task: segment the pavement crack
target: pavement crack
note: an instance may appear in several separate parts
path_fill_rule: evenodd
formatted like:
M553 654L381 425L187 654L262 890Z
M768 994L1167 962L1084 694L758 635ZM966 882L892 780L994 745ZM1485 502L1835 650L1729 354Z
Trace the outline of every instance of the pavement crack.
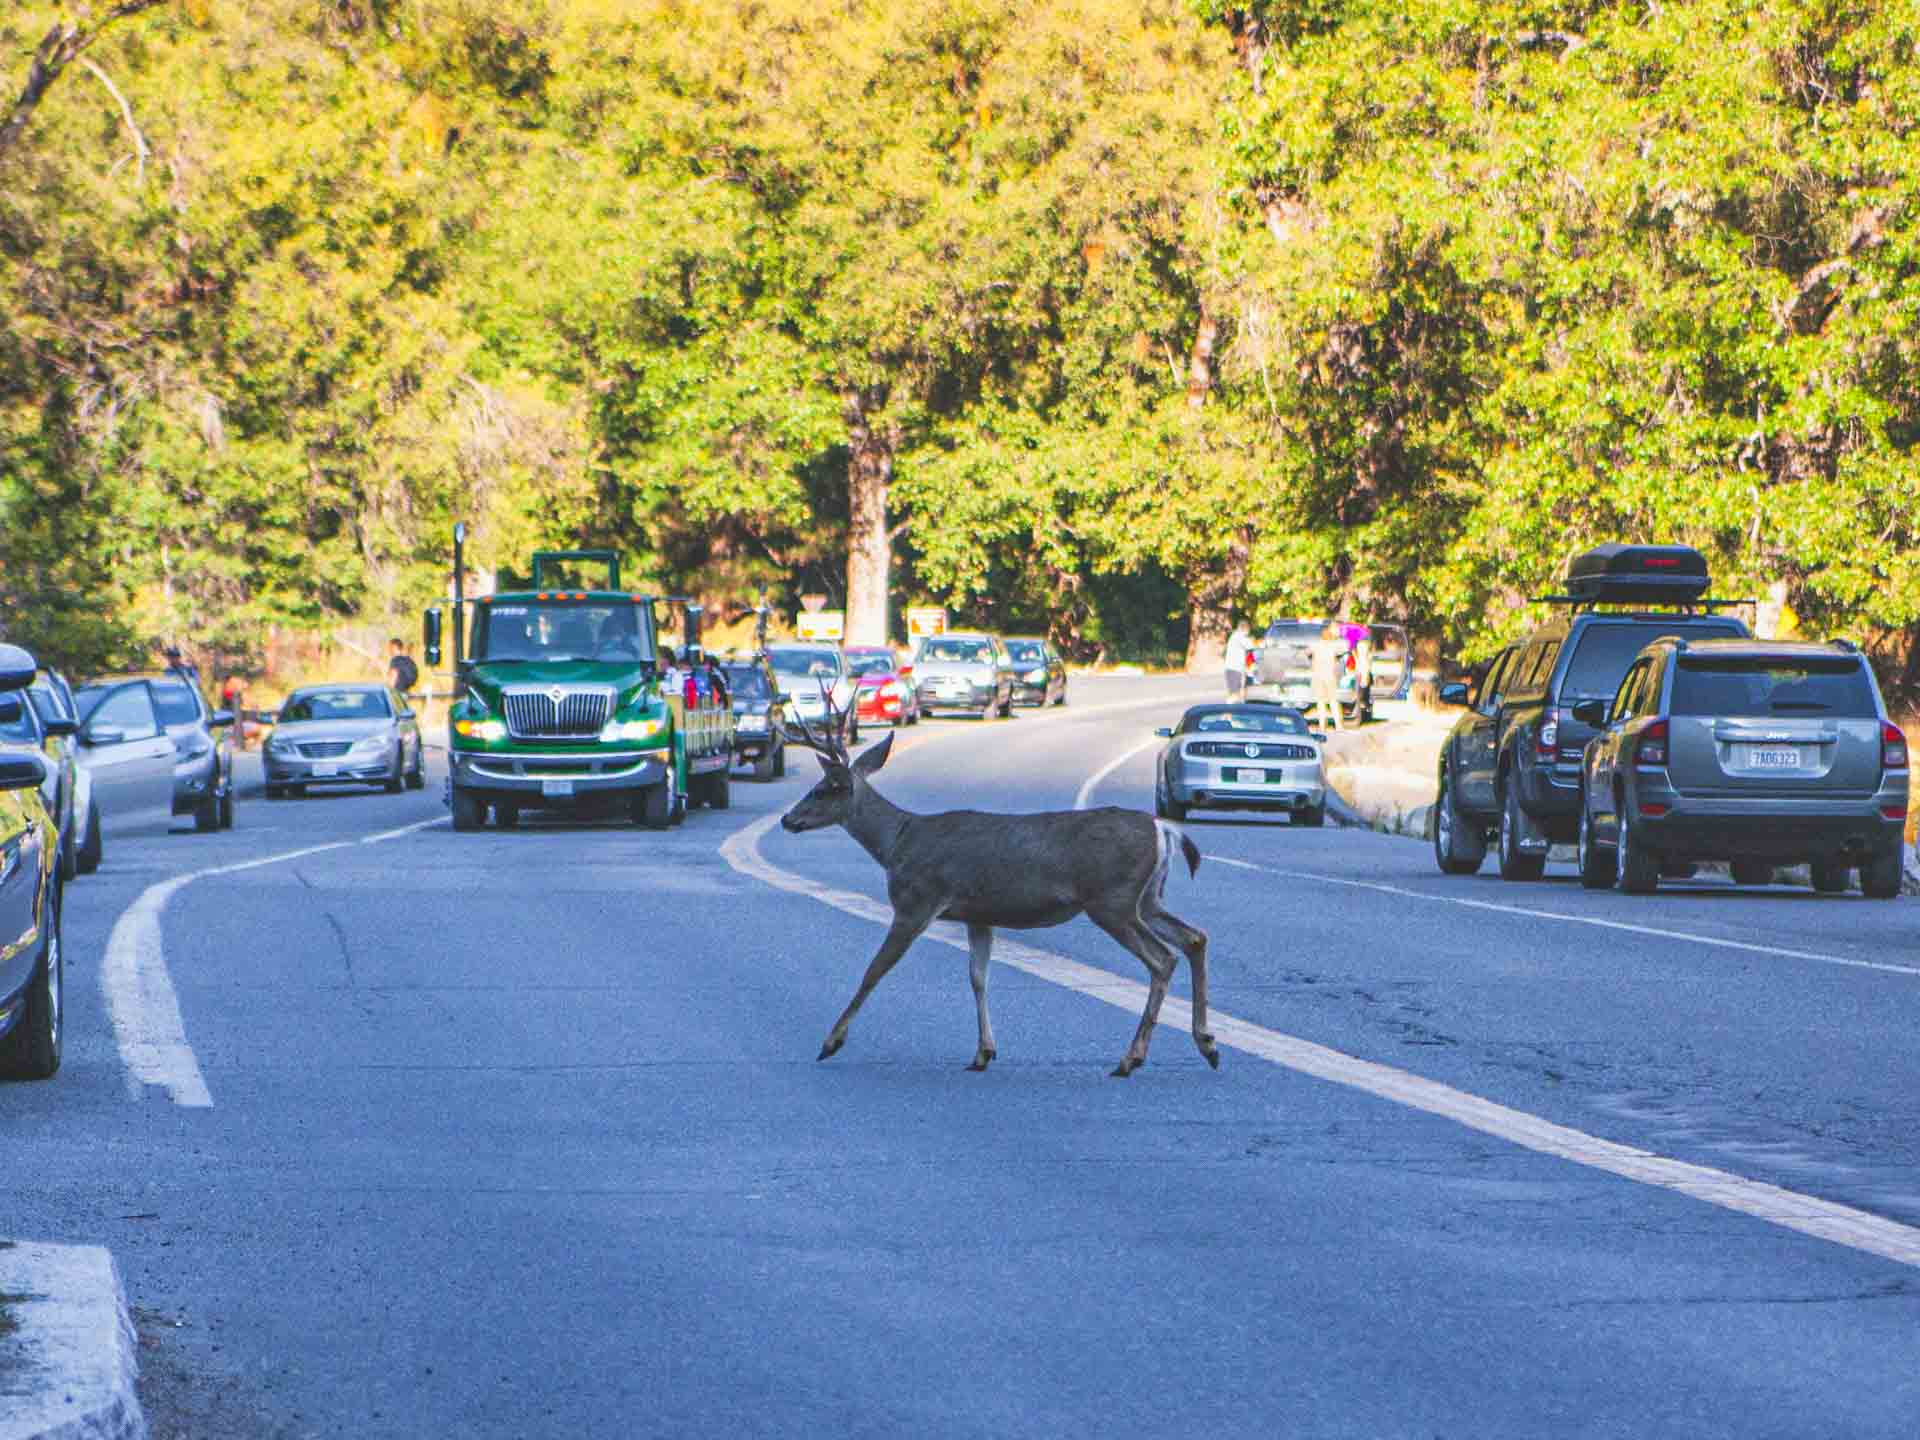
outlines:
M355 979L350 947L342 923L332 911L323 911L323 916L332 930L339 946L347 975L348 984L350 988L354 985Z

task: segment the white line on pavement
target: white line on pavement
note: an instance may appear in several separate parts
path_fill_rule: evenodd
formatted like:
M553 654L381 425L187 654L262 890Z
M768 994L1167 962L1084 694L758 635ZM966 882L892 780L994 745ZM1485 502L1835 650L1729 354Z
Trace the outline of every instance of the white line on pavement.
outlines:
M1215 855L1207 857L1220 864L1269 874L1283 878L1307 880L1504 914L1600 928L1773 957L1808 961L1835 966L1920 976L1920 967L1822 954L1591 916L1577 915L1423 891L1380 882L1285 869Z
M376 843L447 823L446 816L434 818L365 837L327 843L195 871L149 885L118 919L108 939L102 970L102 985L117 1044L128 1070L128 1091L137 1100L147 1085L163 1087L176 1105L199 1108L211 1107L212 1099L191 1047L186 1040L177 998L165 961L159 920L171 895L195 880L254 869L360 844Z
M1595 1137L1421 1077L1258 1026L1214 1009L1208 1018L1217 1042L1284 1067L1446 1119L1539 1153L1677 1193L1793 1231L1920 1268L1920 1230L1833 1202ZM770 815L732 834L719 851L735 871L787 892L802 895L882 925L890 922L890 907L867 896L824 886L771 864L758 851L759 840L780 818ZM1145 1001L1145 985L997 935L994 957L1028 974L1135 1014ZM936 922L926 937L964 951L969 947L963 927L950 922ZM1161 1016L1170 1027L1191 1025L1188 1004L1168 995Z
M1094 789L1112 773L1133 757L1164 742L1161 737L1155 737L1124 752L1092 775L1083 783L1076 795L1073 808L1077 810L1085 809Z

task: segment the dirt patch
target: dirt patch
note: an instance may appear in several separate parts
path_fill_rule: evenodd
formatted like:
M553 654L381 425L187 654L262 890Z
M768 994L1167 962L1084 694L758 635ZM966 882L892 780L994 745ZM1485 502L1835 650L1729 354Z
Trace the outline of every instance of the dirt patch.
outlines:
M138 1341L138 1396L150 1424L150 1440L302 1440L315 1432L277 1412L271 1397L261 1392L257 1381L227 1372L219 1353L220 1345L184 1319L151 1309L137 1308L132 1312Z

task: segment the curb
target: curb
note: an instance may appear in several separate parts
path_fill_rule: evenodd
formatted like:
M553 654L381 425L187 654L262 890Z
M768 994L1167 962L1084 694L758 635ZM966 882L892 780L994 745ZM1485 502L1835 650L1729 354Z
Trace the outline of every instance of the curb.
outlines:
M135 1335L116 1266L104 1247L0 1242L0 1310L13 1324L12 1333L0 1332L0 1440L148 1440L148 1425L135 1390L137 1367Z

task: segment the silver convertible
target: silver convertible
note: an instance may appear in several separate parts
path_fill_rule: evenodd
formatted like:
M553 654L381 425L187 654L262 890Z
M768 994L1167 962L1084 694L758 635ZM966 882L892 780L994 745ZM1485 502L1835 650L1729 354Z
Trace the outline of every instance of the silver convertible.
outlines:
M1311 731L1299 711L1267 702L1233 703L1190 707L1177 727L1157 729L1155 733L1167 739L1156 769L1155 812L1163 818L1184 819L1190 808L1286 811L1295 825L1322 826L1325 818L1326 793L1321 735Z
M392 792L424 786L422 741L413 711L396 695L378 683L307 687L293 692L282 705L263 751L267 798L303 793L309 785L343 783L379 785Z

